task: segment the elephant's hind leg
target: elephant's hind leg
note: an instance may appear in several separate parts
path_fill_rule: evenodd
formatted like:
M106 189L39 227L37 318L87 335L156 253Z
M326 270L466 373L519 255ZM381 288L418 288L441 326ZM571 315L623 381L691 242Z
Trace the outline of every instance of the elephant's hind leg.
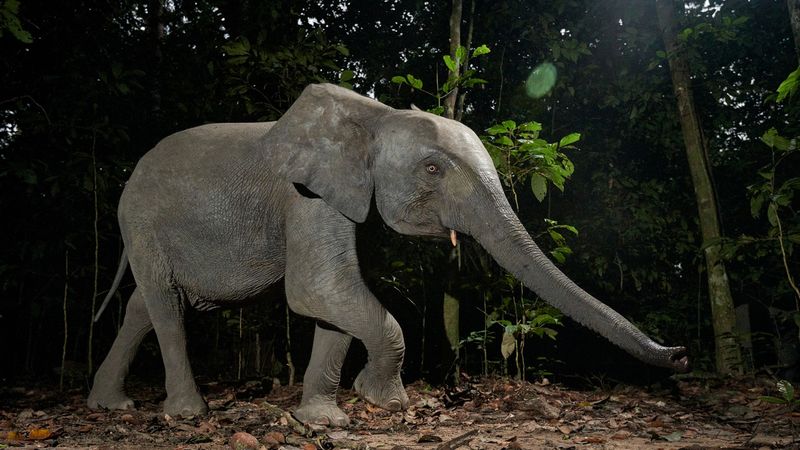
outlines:
M303 422L344 427L350 423L347 416L336 404L336 394L340 379L341 368L351 341L352 337L348 335L337 331L324 328L317 325L315 332L311 357L303 381L303 394L300 406L295 412L295 416Z
M128 301L123 324L108 354L95 375L93 386L87 401L89 408L127 409L135 407L133 401L127 397L124 391L124 381L131 363L143 338L153 327L144 303L140 288L136 288Z
M150 288L145 291L145 302L157 336L165 370L165 382L167 394L163 409L165 413L173 416L180 415L184 417L206 413L208 408L195 383L188 356L186 335L184 325L184 305L182 300L174 289L164 286Z

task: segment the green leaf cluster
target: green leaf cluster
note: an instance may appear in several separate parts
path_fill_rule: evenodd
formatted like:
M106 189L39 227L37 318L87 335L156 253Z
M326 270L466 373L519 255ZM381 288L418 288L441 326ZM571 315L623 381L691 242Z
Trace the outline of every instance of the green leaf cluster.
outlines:
M2 37L4 31L8 31L18 40L29 45L33 40L31 33L23 29L18 15L20 2L17 0L5 0L0 8L0 37Z
M443 55L442 59L447 70L447 80L441 85L437 85L432 89L427 90L423 88L423 81L411 74L392 76L391 82L400 86L404 85L410 87L412 91L418 91L428 95L436 100L436 105L426 110L439 116L445 112L442 104L442 100L453 93L456 89L470 88L488 83L485 79L476 77L476 70L463 67L469 64L468 52L465 47L460 46L455 53L455 59L450 55ZM485 45L481 45L472 51L471 59L488 54L491 50Z
M800 399L795 398L795 389L791 382L786 380L779 380L776 384L776 388L780 396L762 396L761 400L768 403L790 406L794 410L800 403Z
M270 44L269 36L265 32L260 33L254 43L243 36L222 46L226 59L223 69L227 86L227 94L238 101L244 108L248 116L252 116L260 120L276 120L308 84L337 81L340 86L352 89L352 83L356 75L354 71L341 69L340 60L350 54L344 45L329 43L323 34L318 31L309 36L299 35L296 42L276 48Z
M507 120L488 128L481 138L495 165L504 184L510 188L519 183L528 182L535 197L541 202L547 196L548 182L563 192L565 182L574 173L574 164L563 151L576 148L572 145L580 140L580 133L570 133L554 143L548 142L540 137L541 124L537 122L528 122L517 125L513 120Z

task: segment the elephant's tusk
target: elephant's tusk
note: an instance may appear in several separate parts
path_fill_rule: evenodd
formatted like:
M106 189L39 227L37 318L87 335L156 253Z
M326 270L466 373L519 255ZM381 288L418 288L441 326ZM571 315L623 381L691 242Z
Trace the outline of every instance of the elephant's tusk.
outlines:
M456 247L458 242L457 239L457 234L455 230L451 229L450 232L450 240L453 246Z

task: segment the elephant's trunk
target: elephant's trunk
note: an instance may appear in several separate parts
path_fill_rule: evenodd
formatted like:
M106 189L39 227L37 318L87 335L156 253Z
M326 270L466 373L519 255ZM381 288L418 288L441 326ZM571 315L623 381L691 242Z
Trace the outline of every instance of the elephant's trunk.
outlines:
M670 368L680 372L689 371L685 347L664 347L653 341L621 315L580 288L553 264L532 239L512 210L505 197L501 192L490 196L488 210L497 212L492 218L476 213L462 218L465 230L477 240L493 257L498 263L546 301L574 320L595 331L640 360L653 365Z

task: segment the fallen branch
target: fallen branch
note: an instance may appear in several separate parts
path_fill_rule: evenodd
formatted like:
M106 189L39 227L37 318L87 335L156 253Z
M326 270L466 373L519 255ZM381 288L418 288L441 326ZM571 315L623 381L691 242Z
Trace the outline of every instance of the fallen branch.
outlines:
M457 448L467 444L478 432L477 428L456 437L445 443L443 443L436 447L436 450L456 450Z

